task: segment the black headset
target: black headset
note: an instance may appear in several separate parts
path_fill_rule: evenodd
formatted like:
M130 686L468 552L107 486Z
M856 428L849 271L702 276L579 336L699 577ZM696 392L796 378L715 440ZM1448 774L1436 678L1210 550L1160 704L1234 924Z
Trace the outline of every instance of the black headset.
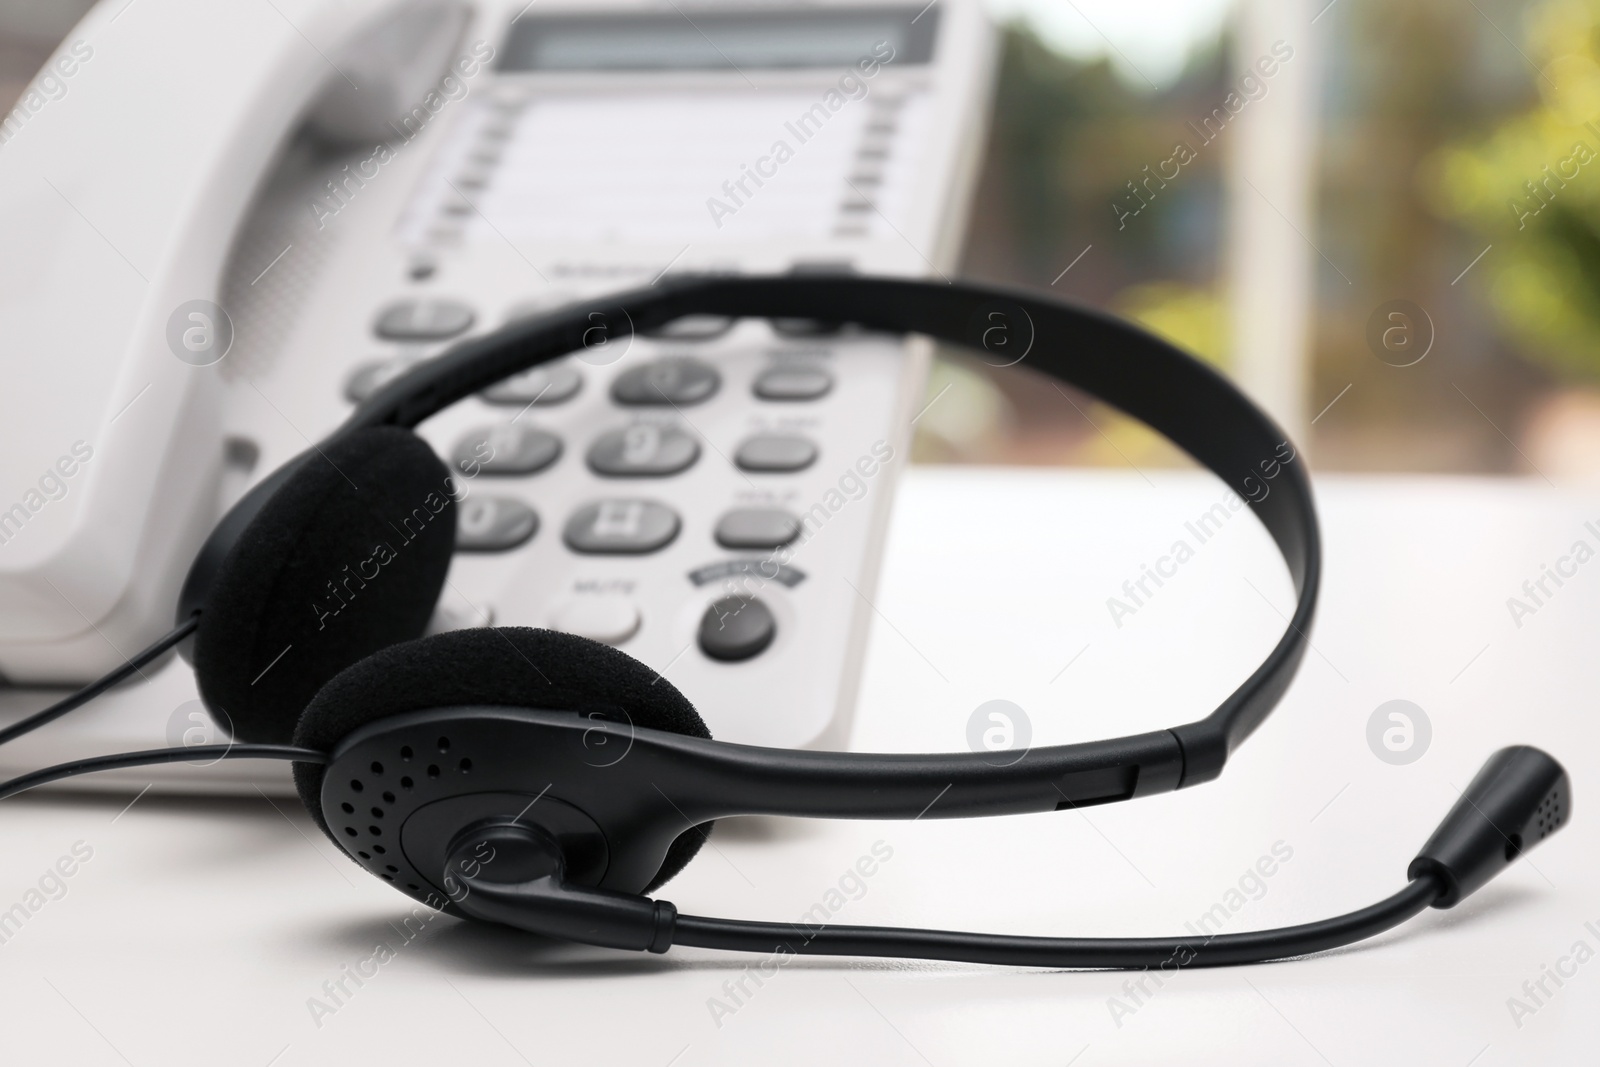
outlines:
M905 957L1056 967L1206 966L1297 956L1356 941L1395 925L1431 906L1449 908L1566 821L1571 804L1568 775L1552 757L1530 746L1502 749L1488 761L1407 870L1409 884L1389 900L1340 918L1272 931L1183 938L1081 939L730 920L679 914L671 902L647 897L693 858L717 818L746 814L853 819L959 818L1061 810L1140 797L1210 781L1280 700L1305 652L1320 579L1320 541L1308 473L1281 429L1220 375L1172 346L1112 317L1040 297L982 286L844 276L669 277L650 287L513 323L492 335L462 343L373 394L335 433L258 483L218 524L194 562L181 593L176 629L115 672L0 733L1 744L76 708L177 645L192 662L201 696L235 743L122 754L55 766L0 784L0 797L88 771L217 757L291 760L300 797L321 828L356 863L413 898L449 913L592 945L663 952L675 944L745 951ZM615 648L565 633L520 627L465 629L423 637L455 549L454 476L412 430L427 417L508 377L586 347L596 331L655 330L687 315L816 319L994 351L995 330L1035 368L1092 394L1163 433L1247 500L1283 555L1299 599L1285 632L1267 658L1222 705L1190 723L1122 738L1032 749L1002 768L989 753L894 755L773 749L715 742L691 703L659 674ZM331 577L380 543L390 547L380 573L332 619L309 609Z

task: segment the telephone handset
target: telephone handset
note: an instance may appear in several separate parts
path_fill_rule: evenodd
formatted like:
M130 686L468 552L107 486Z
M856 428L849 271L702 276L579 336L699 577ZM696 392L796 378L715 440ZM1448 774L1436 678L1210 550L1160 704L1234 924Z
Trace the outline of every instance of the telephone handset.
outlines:
M819 3L800 10L761 1L659 7L645 0L526 4L509 0L277 0L266 6L146 0L97 5L40 74L38 100L6 121L0 152L0 335L8 339L8 385L0 399L0 720L38 705L41 688L74 686L105 671L170 626L181 579L207 531L247 488L342 420L357 400L409 366L516 316L686 271L841 270L927 275L954 262L985 123L995 41L976 4ZM648 337L603 321L585 351L427 422L420 430L457 475L459 548L434 628L517 623L563 629L619 645L690 692L719 738L774 745L842 744L851 709L894 477L904 463L927 355L926 345L804 322L684 321ZM30 738L0 756L24 765L84 748L195 742L199 708L187 665L173 657L63 731ZM336 626L338 610L382 569L355 559L306 610ZM262 669L294 669L292 648Z
M168 619L172 589L214 517L223 430L215 409L218 368L193 366L174 355L170 332L199 364L229 329L200 310L174 313L189 303L218 301L232 236L282 144L303 120L326 135L355 140L379 137L443 70L464 11L452 3L378 0L339 3L287 0L242 11L200 0L165 0L124 16L121 4L99 4L71 34L45 69L66 88L13 131L0 154L0 226L8 246L0 281L0 332L6 339L8 388L0 392L0 605L0 675L16 683L77 682L116 663ZM349 42L332 56L317 50L317 40Z

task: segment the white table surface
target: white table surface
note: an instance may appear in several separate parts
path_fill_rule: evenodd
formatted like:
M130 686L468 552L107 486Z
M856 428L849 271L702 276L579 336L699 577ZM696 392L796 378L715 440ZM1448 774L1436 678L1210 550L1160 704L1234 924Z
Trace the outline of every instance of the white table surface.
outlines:
M722 825L700 857L661 894L694 913L788 920L808 910L879 840L894 852L835 919L1043 934L1172 935L1216 905L1273 846L1293 852L1228 919L1228 931L1309 921L1369 904L1400 887L1408 861L1485 757L1504 743L1538 743L1563 760L1576 783L1576 821L1453 912L1431 912L1372 942L1301 962L1179 974L1135 999L1122 972L1050 972L949 964L817 959L792 961L736 1004L725 990L755 958L687 949L662 957L608 953L437 917L408 942L400 933L409 902L344 860L289 800L37 795L7 801L0 812L0 907L44 901L0 947L1 1048L5 1063L293 1065L347 1063L815 1064L1446 1064L1593 1064L1600 1022L1600 868L1588 787L1597 780L1593 692L1600 644L1600 562L1589 562L1518 629L1504 602L1579 538L1600 545L1582 524L1600 517L1597 495L1512 480L1323 477L1318 481L1327 546L1326 589L1310 655L1282 706L1215 782L1194 790L1080 812L962 822L824 823L747 820ZM1036 744L1136 732L1199 717L1243 678L1275 641L1291 601L1287 577L1261 528L1236 515L1136 614L1115 627L1104 602L1224 493L1200 474L914 469L900 489L852 748L961 750L975 706L1002 697L1028 711ZM1432 720L1432 745L1414 764L1390 766L1368 750L1365 724L1380 702L1414 700ZM384 944L393 957L337 1006L322 990ZM76 844L92 851L53 898L27 893ZM1522 987L1558 965L1573 975L1535 1006ZM1514 1020L1510 997L1537 1009ZM712 997L737 1009L714 1019Z

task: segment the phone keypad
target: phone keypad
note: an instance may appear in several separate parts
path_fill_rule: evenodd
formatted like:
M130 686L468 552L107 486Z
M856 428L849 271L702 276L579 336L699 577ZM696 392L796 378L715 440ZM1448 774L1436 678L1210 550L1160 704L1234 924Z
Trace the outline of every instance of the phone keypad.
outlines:
M568 443L579 449L589 472L603 479L670 479L684 475L704 460L704 439L687 410L716 396L724 381L714 362L685 353L693 345L717 341L735 322L721 316L689 316L640 335L667 351L610 375L606 394L616 415L633 415L632 421L594 425L586 419L555 433L540 427L537 413L573 400L596 377L605 382L607 374L574 356L534 368L483 389L478 399L507 413L505 419L469 427L456 438L447 456L456 482L467 490L459 499L457 551L474 554L509 553L539 536L541 515L516 495L491 492L490 479L539 476L561 461ZM693 587L755 576L791 588L806 577L801 570L774 562L771 553L792 545L805 535L805 520L780 504L792 490L782 476L808 470L820 460L816 417L784 410L826 397L836 385L833 370L812 354L775 351L749 382L754 429L719 460L742 473L741 505L721 511L706 538L709 551L737 554L695 566L687 576ZM679 511L665 501L624 493L562 505L560 543L579 557L638 557L660 552L676 541L685 527ZM455 300L400 300L385 307L373 322L376 335L399 343L392 357L363 363L346 379L344 393L353 404L364 401L438 348L418 342L446 340L472 327L473 310ZM694 625L698 649L709 659L732 664L758 657L772 645L780 625L773 605L743 589L714 601ZM549 606L548 625L613 645L629 641L647 621L631 583L618 588L584 588ZM769 322L773 337L826 332L827 324ZM475 624L439 615L435 629Z

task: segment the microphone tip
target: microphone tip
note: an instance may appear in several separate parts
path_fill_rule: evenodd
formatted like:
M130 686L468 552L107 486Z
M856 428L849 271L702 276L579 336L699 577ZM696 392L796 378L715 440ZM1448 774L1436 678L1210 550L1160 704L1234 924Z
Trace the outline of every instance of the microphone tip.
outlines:
M1491 755L1407 869L1409 879L1432 875L1442 889L1433 907L1451 908L1510 865L1517 857L1563 827L1570 818L1572 804L1570 779L1561 764L1548 754L1533 746L1512 746Z

